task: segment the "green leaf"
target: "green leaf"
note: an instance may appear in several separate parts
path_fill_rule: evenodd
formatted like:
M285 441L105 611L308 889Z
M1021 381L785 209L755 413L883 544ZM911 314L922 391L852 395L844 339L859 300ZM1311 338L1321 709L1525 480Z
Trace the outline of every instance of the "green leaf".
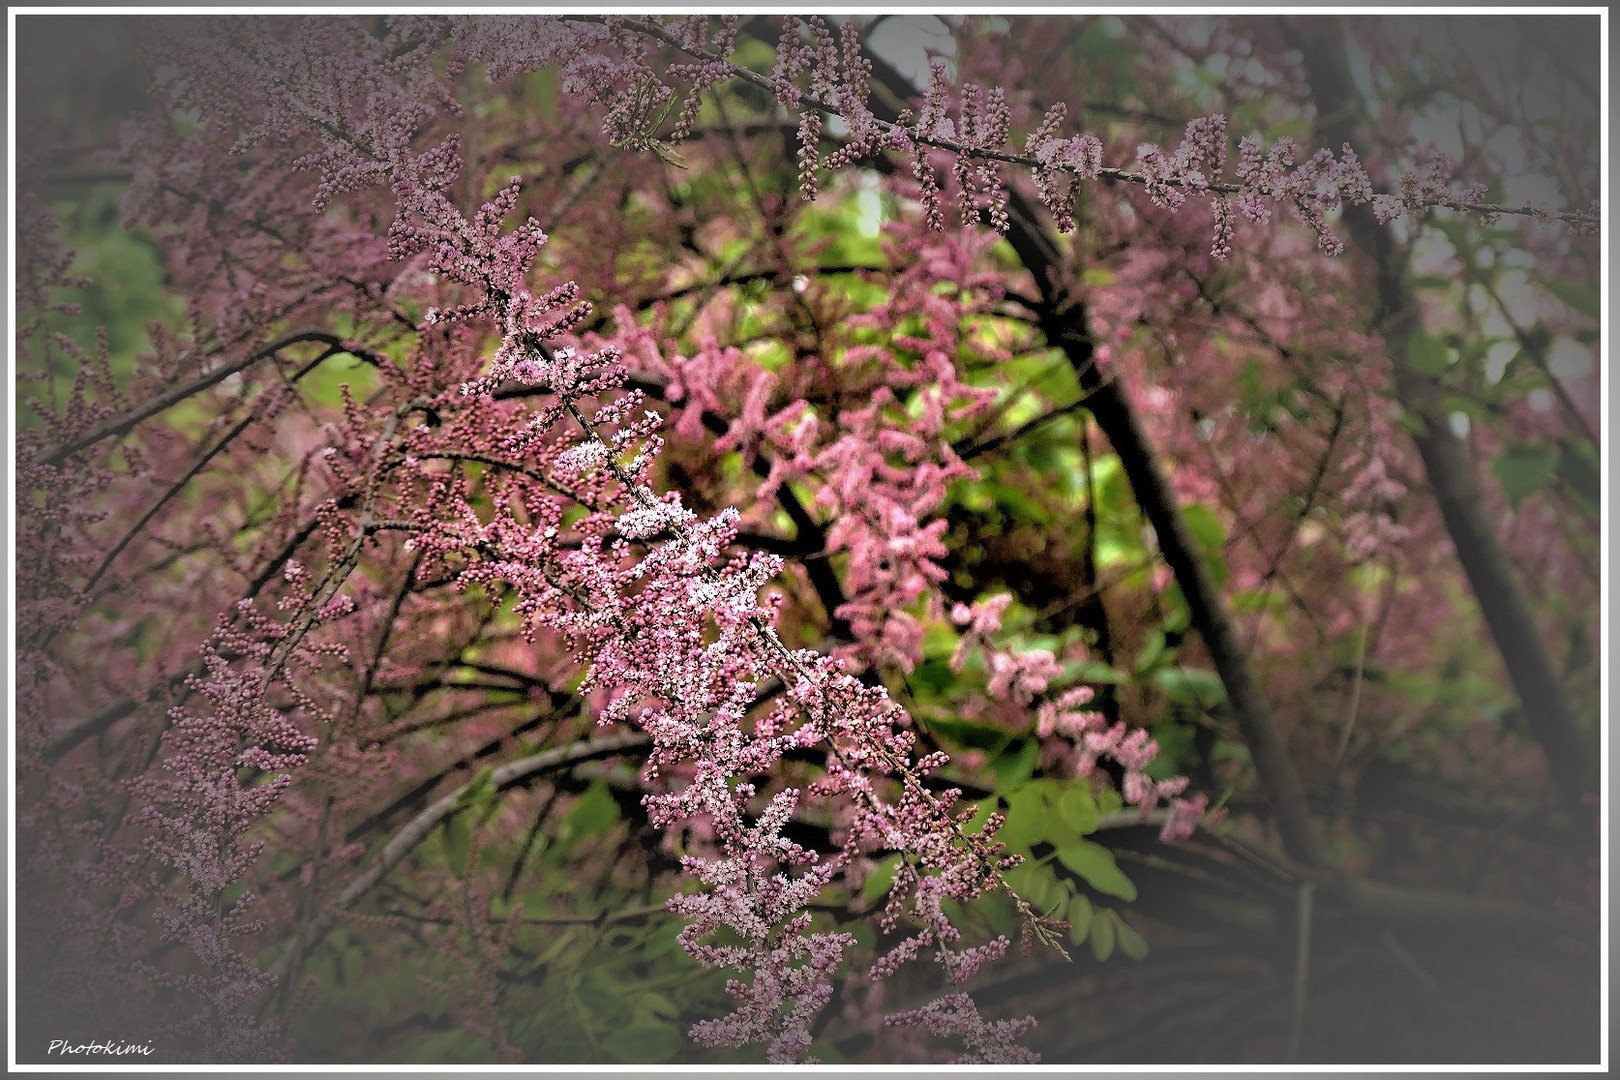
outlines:
M1226 536L1226 529L1215 511L1206 505L1194 503L1184 506L1182 510L1183 519L1193 537L1209 555L1218 555L1223 552Z
M1155 683L1176 703L1202 710L1206 710L1225 701L1225 687L1218 675L1205 670L1183 667L1174 667L1159 671L1155 676Z
M1019 487L991 482L989 486L997 503L1007 511L1010 516L1038 525L1050 524L1050 516L1046 508Z
M345 354L336 354L301 379L298 384L306 399L314 404L327 408L339 408L342 403L342 389L346 385L356 400L364 400L377 385L376 370L361 359Z
M1138 678L1145 677L1164 661L1168 652L1166 637L1162 629L1156 629L1149 636L1132 670Z
M963 826L964 831L970 835L976 834L980 832L996 808L996 799L987 799L979 804L971 818Z
M1082 786L1076 785L1065 791L1058 801L1057 808L1061 822L1078 836L1085 836L1095 831L1100 821L1101 814L1096 801L1089 790Z
M443 845L447 860L452 870L460 872L466 869L469 856L472 824L468 815L457 812L445 818L442 836Z
M1070 924L1069 935L1072 944L1077 946L1083 944L1090 932L1093 909L1092 901L1084 894L1078 894L1069 899L1067 920Z
M827 1065L845 1065L849 1063L847 1058L836 1044L819 1039L812 1042L810 1052L815 1059Z
M639 995L636 1001L636 1011L638 1016L672 1019L679 1016L680 1008L665 995L650 990Z
M1090 940L1093 953L1099 961L1106 961L1113 951L1116 941L1116 922L1110 909L1096 909L1092 914Z
M1146 774L1156 780L1167 780L1186 771L1187 765L1196 755L1194 740L1194 728L1189 724L1169 722L1154 725L1150 730L1159 748L1158 755L1143 769Z
M1145 939L1116 912L1110 911L1116 932L1118 948L1130 959L1140 961L1146 958L1149 953L1149 947Z
M1030 904L1038 912L1046 912L1061 898L1055 877L1049 866L1026 862L1006 872L1006 882L1014 893Z
M1412 335L1409 345L1407 358L1409 366L1414 370L1423 374L1434 376L1442 374L1449 368L1451 360L1449 350L1439 338L1419 329Z
M606 784L598 780L581 796L564 821L572 836L585 836L603 832L618 820L618 807Z
M1045 837L1047 832L1047 803L1040 790L1030 785L1025 785L1003 796L1007 803L1006 822L996 838L1012 849L1025 851Z
M659 140L649 140L649 145L653 152L665 163L674 167L683 169L687 167L685 160L674 150Z
M1515 511L1525 498L1539 490L1559 467L1559 455L1554 448L1544 445L1517 443L1506 448L1493 462L1493 472Z
M1599 505L1601 497L1601 473L1593 454L1582 448L1571 446L1563 449L1559 456L1556 475L1574 494L1594 506Z
M1064 866L1084 880L1097 891L1128 901L1134 901L1137 896L1137 889L1118 867L1113 855L1107 848L1090 840L1080 840L1058 848L1057 856Z
M992 761L990 768L995 777L997 791L1008 791L1026 782L1032 774L1039 757L1039 744L1033 739L1019 739L1005 752Z
M1410 411L1404 411L1397 420L1401 427L1413 435L1419 437L1425 436L1428 431L1428 426L1425 420L1417 413Z
M995 932L1011 939L1017 936L1019 928L1019 915L1003 889L982 895L973 902L972 909L982 916Z
M494 1064L498 1060L493 1047L487 1042L462 1029L456 1029L432 1033L405 1043L387 1052L384 1060L389 1062L451 1065Z
M901 857L896 855L879 863L868 876L862 886L862 897L868 901L875 901L887 894L899 869Z
M960 638L958 631L951 625L943 621L933 621L926 628L923 639L923 653L925 658L931 661L946 660L954 653Z
M642 956L649 961L668 954L679 948L679 935L684 926L680 921L671 920L662 924L649 935L642 948Z
M458 807L467 807L476 805L490 794L495 792L493 781L494 765L489 765L480 770L458 795L454 805Z
M594 1015L603 1020L622 1022L622 1016L628 1003L623 996L622 989L608 984L611 974L599 968L588 971L585 979L576 991L581 1001Z
M1110 684L1123 684L1130 680L1129 674L1099 662L1090 660L1073 662L1073 666L1065 665L1065 677L1089 684L1105 683Z
M1446 394L1441 397L1441 409L1447 414L1460 412L1469 417L1471 422L1488 422L1493 414L1489 404L1475 398L1458 394Z
M1100 812L1105 816L1123 809L1123 800L1119 792L1110 786L1097 793L1097 800Z
M989 724L946 715L930 717L926 722L930 733L945 736L964 748L988 751L997 756L1010 745L1006 729ZM1020 780L1006 786L1015 786ZM992 760L992 770L995 764Z
M914 670L910 678L914 687L930 690L937 694L943 693L956 684L957 678L956 673L951 670L947 662L941 659L932 659L926 661Z

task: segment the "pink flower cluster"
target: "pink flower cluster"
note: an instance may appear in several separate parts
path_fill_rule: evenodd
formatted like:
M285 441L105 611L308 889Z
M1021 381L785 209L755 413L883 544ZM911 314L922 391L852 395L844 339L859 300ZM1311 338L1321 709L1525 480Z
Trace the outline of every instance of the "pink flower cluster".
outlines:
M1341 254L1344 248L1343 242L1327 225L1326 214L1343 206L1364 203L1373 197L1371 182L1352 148L1346 144L1337 160L1330 150L1320 149L1304 162L1296 165L1299 147L1293 139L1284 135L1263 153L1260 140L1248 136L1240 141L1237 174L1243 187L1236 199L1240 212L1251 222L1260 223L1269 219L1271 202L1286 202L1299 220L1317 235L1319 248L1332 255Z
M1359 461L1348 462L1355 470L1343 495L1344 504L1353 508L1346 518L1347 554L1352 561L1359 562L1395 551L1410 534L1408 529L1393 519L1391 511L1407 493L1407 486L1388 474L1385 456L1374 447Z
M278 804L318 741L304 729L332 720L324 708L300 687L301 681L326 658L346 659L342 645L318 645L303 638L313 623L333 618L340 610L316 603L315 587L290 563L288 606L303 606L313 617L289 625L264 617L245 601L238 606L238 627L223 622L217 635L203 650L203 674L186 679L203 707L174 707L159 770L138 776L131 785L147 835L142 846L157 864L178 875L184 886L174 907L161 902L152 911L165 939L188 945L201 969L198 974L175 976L152 970L156 982L195 995L201 1008L176 1032L200 1037L216 1056L229 1060L275 1057L279 1035L276 1023L262 1024L255 1015L259 998L274 980L241 950L241 942L261 928L250 913L256 898L250 889L227 902L227 894L259 856L264 842L246 837Z
M1039 164L1032 174L1040 199L1052 214L1059 232L1072 232L1075 228L1074 210L1081 180L1096 180L1102 168L1103 147L1100 139L1089 134L1061 138L1060 133L1067 118L1067 106L1061 101L1048 109L1041 123L1028 137L1025 153L1033 156Z
M1034 1026L1030 1019L986 1021L971 998L965 994L954 992L920 1008L890 1016L886 1022L898 1026L920 1026L936 1036L962 1039L968 1052L955 1059L953 1064L1037 1064L1040 1058L1019 1042Z
M1049 650L1032 650L1015 653L996 649L988 637L1000 629L1002 617L1013 599L1010 593L1002 593L976 603L971 607L959 603L952 609L952 621L965 628L949 662L952 670L961 671L970 651L977 649L983 652L989 664L990 674L987 690L996 699L1009 699L1021 706L1027 706L1039 695L1045 692L1051 680L1061 675L1063 670Z
M1483 201L1486 196L1486 187L1482 184L1472 185L1460 191L1452 191L1452 180L1458 164L1450 156L1431 149L1416 169L1403 173L1400 180L1398 195L1382 194L1372 197L1374 214L1381 223L1387 223L1404 214L1413 219L1420 217L1431 207L1450 202L1475 203ZM1496 215L1487 215L1487 223L1493 223Z

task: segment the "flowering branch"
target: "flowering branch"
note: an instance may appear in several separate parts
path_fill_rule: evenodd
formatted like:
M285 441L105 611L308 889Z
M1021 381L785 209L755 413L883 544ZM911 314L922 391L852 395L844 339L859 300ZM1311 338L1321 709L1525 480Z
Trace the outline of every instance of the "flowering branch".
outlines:
M841 117L851 129L850 141L831 158L821 159L815 145L822 125L814 112L802 110L800 170L805 197L814 198L816 167L834 167L886 148L913 155L913 170L924 185L930 223L942 228L932 177L917 148L927 146L956 155L965 219L978 217L972 188L990 199L992 226L1006 232L1005 196L992 164L1016 165L1031 171L1042 199L1064 233L1073 229L1074 180L1101 180L1143 187L1157 205L1174 210L1192 193L1209 199L1217 223L1213 255L1223 259L1230 251L1233 202L1251 223L1270 218L1269 203L1285 203L1319 236L1323 250L1338 255L1344 245L1326 226L1325 212L1370 201L1380 222L1442 208L1478 214L1489 223L1503 216L1531 216L1544 225L1563 221L1584 234L1595 233L1601 218L1597 209L1560 211L1533 202L1515 205L1485 203L1482 185L1454 194L1449 185L1455 164L1439 154L1401 180L1399 194L1376 193L1351 146L1344 144L1340 158L1323 149L1297 165L1299 147L1285 136L1267 150L1252 136L1241 140L1236 182L1220 179L1226 162L1226 117L1217 115L1190 121L1183 142L1170 155L1151 143L1137 148L1137 171L1101 164L1102 144L1095 136L1057 137L1067 109L1060 103L1048 111L1023 154L1008 151L1006 107L996 90L989 95L971 84L962 88L961 129L946 115L948 88L943 64L936 62L921 113L891 121L874 116L867 103L870 62L862 59L853 24L845 24L840 48L822 20L787 18L780 43L777 71L770 77L728 61L725 51L712 50L653 21L621 16L566 15L564 20L626 30L671 46L700 61L703 85L713 85L722 73L773 93L790 111L810 108ZM792 82L795 75L808 70L814 73L809 93ZM811 44L797 37L801 26L810 31ZM968 162L979 162L970 178Z

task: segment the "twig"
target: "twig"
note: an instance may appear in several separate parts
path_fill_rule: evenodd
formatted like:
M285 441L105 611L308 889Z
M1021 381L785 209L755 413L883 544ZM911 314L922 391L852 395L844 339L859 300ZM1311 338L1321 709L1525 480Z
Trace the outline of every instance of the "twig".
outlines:
M1335 767L1341 762L1347 750L1356 723L1364 678L1365 661L1372 623L1370 619L1363 622L1358 639L1357 651L1352 679L1351 694L1346 718L1333 760Z
M199 378L163 393L126 414L62 444L39 459L41 464L54 465L104 439L126 433L145 420L249 367L291 345L307 342L321 343L347 352L347 344L341 337L319 328L303 328L283 334L252 353L230 362Z

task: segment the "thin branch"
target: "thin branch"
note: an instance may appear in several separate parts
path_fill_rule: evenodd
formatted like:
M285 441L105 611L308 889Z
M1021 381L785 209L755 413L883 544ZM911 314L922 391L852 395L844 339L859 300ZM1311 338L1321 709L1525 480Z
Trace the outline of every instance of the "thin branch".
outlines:
M257 350L224 365L193 381L171 389L122 416L60 445L39 459L42 464L57 465L69 457L107 438L125 434L143 421L219 383L228 377L278 353L282 349L298 343L317 342L341 351L348 351L348 343L343 338L319 328L303 328L283 334Z

